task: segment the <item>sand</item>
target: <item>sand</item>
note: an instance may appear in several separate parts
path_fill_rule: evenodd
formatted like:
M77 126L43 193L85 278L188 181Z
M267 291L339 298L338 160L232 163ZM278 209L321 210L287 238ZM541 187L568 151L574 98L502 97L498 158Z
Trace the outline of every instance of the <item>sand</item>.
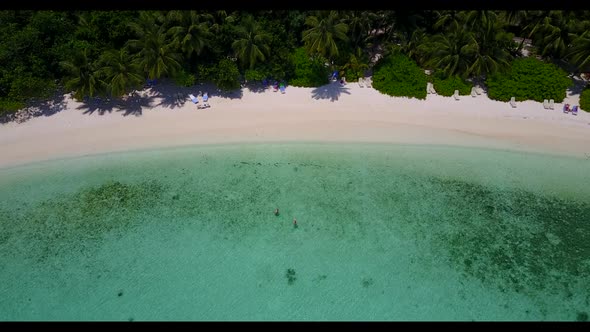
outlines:
M335 82L319 88L287 87L285 94L267 89L244 89L233 94L224 94L206 85L190 88L175 88L166 84L140 92L142 97L130 98L119 105L76 102L66 94L59 104L38 106L34 111L54 114L34 117L22 123L10 122L0 125L0 167L10 167L33 162L101 153L187 145L241 142L285 142L301 141L336 142L370 142L466 146L535 152L590 158L590 114L580 110L577 116L562 113L563 104L556 104L553 110L544 109L541 103L530 101L518 102L515 109L506 102L491 101L484 93L475 97L462 95L459 99L430 94L423 100L385 96L374 89L350 83L343 86ZM199 91L209 91L209 108L199 109L188 97L189 92L197 95ZM564 103L578 104L579 96L569 92ZM182 93L183 102L176 102L176 93Z

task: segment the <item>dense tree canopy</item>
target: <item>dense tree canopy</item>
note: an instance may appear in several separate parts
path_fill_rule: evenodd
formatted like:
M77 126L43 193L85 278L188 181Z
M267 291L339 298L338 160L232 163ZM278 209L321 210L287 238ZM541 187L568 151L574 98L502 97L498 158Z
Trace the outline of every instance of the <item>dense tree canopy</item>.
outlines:
M218 82L227 89L236 88L245 77L255 80L263 78L294 81L302 85L316 85L326 81L320 73L336 71L346 72L350 81L372 69L377 58L399 53L404 54L421 68L432 70L443 80L449 77L481 79L508 72L516 59L524 58L525 39L533 40L527 54L547 63L567 64L579 71L590 71L590 11L494 11L488 10L444 11L311 11L289 10L245 11L40 11L0 10L0 113L21 108L29 101L48 97L59 88L73 93L77 99L94 96L119 97L153 79L169 77L184 85L203 80Z

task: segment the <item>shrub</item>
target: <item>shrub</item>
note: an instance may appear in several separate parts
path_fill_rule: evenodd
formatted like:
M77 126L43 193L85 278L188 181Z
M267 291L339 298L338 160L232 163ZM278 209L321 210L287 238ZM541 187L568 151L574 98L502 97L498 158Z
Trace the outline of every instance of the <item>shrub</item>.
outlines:
M580 99L580 106L579 104L580 109L581 109L587 112L590 112L590 85L588 85L583 91L581 94Z
M264 72L260 70L253 70L249 69L245 71L244 77L246 81L261 81L265 79L268 75Z
M457 76L444 77L442 74L438 72L433 75L433 84L437 94L444 96L452 96L455 90L459 90L459 95L469 95L471 91L472 85L463 79Z
M0 100L0 115L2 115L10 113L15 112L23 108L24 108L25 104L23 102L8 100Z
M329 82L328 71L324 64L326 60L320 57L310 57L307 53L304 48L298 48L292 55L291 59L294 66L294 77L290 80L290 85L302 87L316 87L324 85Z
M215 72L214 76L213 81L221 90L229 91L238 89L241 87L240 80L240 73L236 63L230 60L226 59L222 59L215 68Z
M426 88L427 82L427 77L423 70L417 66L415 62L406 56L400 53L395 53L380 60L375 67L372 80L374 88L382 93L392 96L405 97L411 97L419 99L425 99L427 94Z
M487 80L488 91L488 95L491 99L508 102L514 96L517 101L532 100L541 102L545 99L552 99L557 103L561 103L566 96L566 89L573 84L572 80L568 78L566 72L553 64L547 63L534 58L529 58L515 59L506 73L499 73L491 75Z
M179 70L174 77L174 80L177 85L185 87L190 87L194 85L196 80L195 75L188 73L183 70Z
M10 100L24 101L36 98L37 99L44 99L49 98L56 89L56 84L51 80L34 76L30 73L22 72L22 75L14 75L8 96Z
M216 64L199 64L197 68L197 76L198 80L202 82L205 81L211 81L215 79L216 68Z

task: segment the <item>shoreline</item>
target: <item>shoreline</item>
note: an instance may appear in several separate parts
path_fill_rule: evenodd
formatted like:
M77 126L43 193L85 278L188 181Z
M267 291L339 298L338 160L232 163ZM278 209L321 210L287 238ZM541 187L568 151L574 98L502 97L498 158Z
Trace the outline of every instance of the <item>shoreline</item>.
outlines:
M243 89L239 97L209 92L211 108L200 109L188 99L187 95L209 87L177 88L163 86L160 91L143 91L148 101L123 103L119 106L105 106L80 103L65 97L61 111L48 117L42 116L33 118L23 123L12 122L0 125L0 170L41 161L117 152L197 145L223 144L312 142L323 143L380 143L453 146L496 149L588 158L590 154L590 114L582 111L577 116L561 113L562 104L556 104L554 110L544 110L541 103L529 101L518 102L515 109L510 104L490 100L484 93L476 97L461 96L459 102L453 98L429 94L425 100L420 100L386 96L373 89L360 87L352 82L344 86L333 83L319 88L288 87L286 93ZM168 96L181 92L187 99L181 104L173 104ZM576 104L573 96L568 96L564 103ZM131 107L140 116L126 115Z

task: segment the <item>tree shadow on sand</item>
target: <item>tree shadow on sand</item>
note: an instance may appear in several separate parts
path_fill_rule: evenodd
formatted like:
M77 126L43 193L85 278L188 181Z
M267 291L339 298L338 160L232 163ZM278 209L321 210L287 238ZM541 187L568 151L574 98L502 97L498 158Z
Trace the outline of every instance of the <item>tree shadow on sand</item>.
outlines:
M269 89L270 85L268 84L265 85L261 82L251 82L253 83L248 83L244 86L251 92L256 93L263 93L267 91Z
M198 95L198 92L196 92L194 87L184 87L178 86L171 84L159 84L150 88L149 93L152 98L160 98L160 103L154 106L160 106L172 109L182 107L189 98L189 94Z
M573 85L567 88L567 94L568 96L577 95L581 95L581 94L585 88L588 83L584 80L577 76L572 76L573 84Z
M333 102L338 100L341 94L350 94L349 88L345 85L341 85L340 83L335 82L329 84L318 87L312 90L312 98L317 100L322 99L329 99Z
M156 96L141 96L136 94L124 100L119 100L117 104L117 108L118 108L117 112L122 112L122 115L125 116L131 115L140 116L143 114L142 111L145 108L152 108L152 103Z
M229 91L225 91L218 88L213 84L211 83L202 83L195 85L194 89L196 89L198 93L202 93L207 92L210 99L218 98L231 99L241 99L243 96L243 90L240 88L235 90Z
M3 124L10 122L22 123L36 117L45 116L51 116L62 111L67 108L66 95L60 91L47 100L37 101L31 101L26 108L23 109L16 112L5 114L0 117L0 123Z
M154 95L146 94L143 95L135 94L130 97L126 97L125 99L112 99L90 98L85 99L76 109L83 110L83 114L91 115L95 113L102 115L113 112L116 108L118 112L122 112L123 116L133 115L138 116L142 115L142 108L146 107L150 107L155 97Z

